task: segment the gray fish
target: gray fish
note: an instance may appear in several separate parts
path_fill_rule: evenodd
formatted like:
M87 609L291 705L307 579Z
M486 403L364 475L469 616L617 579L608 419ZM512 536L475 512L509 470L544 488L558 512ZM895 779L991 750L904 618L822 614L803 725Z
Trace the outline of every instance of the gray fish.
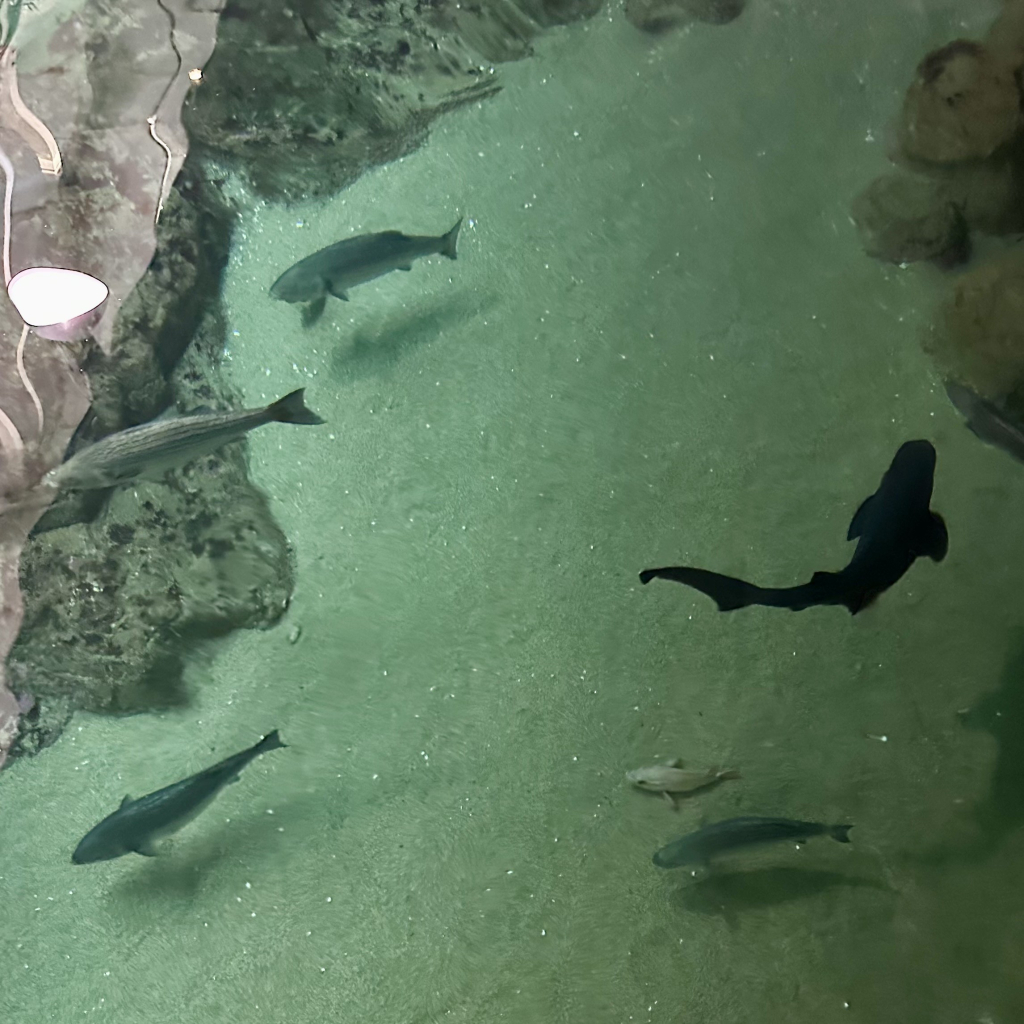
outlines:
M746 816L729 819L706 826L671 843L656 852L653 857L654 864L663 868L673 868L688 865L705 866L713 856L733 850L771 842L788 841L799 844L814 836L829 835L838 842L849 843L848 833L853 825L832 825L779 818Z
M308 327L322 315L328 294L347 301L349 288L369 281L395 270L411 271L414 259L439 253L454 261L457 257L456 246L462 218L447 232L440 236L411 236L395 231L366 234L339 241L304 258L283 273L270 288L270 297L290 303L310 303L303 315L303 324Z
M954 406L965 418L968 429L983 441L1003 450L1018 460L1024 462L1024 430L1010 420L1007 414L966 386L950 381L945 386L948 397Z
M650 792L658 792L676 809L678 805L672 794L681 793L688 793L709 788L718 782L742 778L739 771L733 770L722 770L715 768L703 770L688 770L683 768L679 758L665 764L639 768L626 772L626 779L638 788Z
M271 422L313 425L325 422L304 405L304 389L299 389L263 408L222 412L204 411L166 419L162 418L109 435L75 454L44 476L44 484L60 489L85 490L115 486L137 478L160 479L167 470L187 463L241 437L250 430Z
M113 859L134 852L147 856L156 856L155 843L160 839L180 829L207 807L226 784L238 781L240 771L257 756L265 752L286 746L275 729L253 746L183 780L135 800L126 795L119 808L91 829L79 843L72 856L72 863L81 864Z

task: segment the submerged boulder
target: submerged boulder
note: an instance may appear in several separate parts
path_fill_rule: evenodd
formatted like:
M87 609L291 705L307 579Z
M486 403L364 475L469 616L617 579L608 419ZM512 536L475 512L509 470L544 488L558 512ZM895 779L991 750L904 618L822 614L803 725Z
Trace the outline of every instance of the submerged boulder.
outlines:
M999 256L958 277L951 296L941 307L936 321L924 344L925 349L933 356L943 377L963 383L984 399L1019 417L1024 411L1024 245Z
M916 76L905 97L899 129L901 149L911 159L940 164L985 159L1012 140L1024 126L1015 64L1001 52L972 40L956 40L927 55L917 68Z
M933 180L894 172L875 179L852 203L851 214L867 254L883 261L902 264L925 260L932 260L949 267L965 261L970 253L969 231L962 209L944 197L941 186Z
M725 24L737 18L745 8L746 0L626 0L625 13L628 20L639 29L652 33L659 33L695 21L713 24Z

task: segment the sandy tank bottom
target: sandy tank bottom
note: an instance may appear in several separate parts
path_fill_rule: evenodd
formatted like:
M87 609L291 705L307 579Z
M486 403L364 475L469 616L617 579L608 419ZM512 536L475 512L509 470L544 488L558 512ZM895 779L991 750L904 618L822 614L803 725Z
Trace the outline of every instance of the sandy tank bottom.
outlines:
M862 255L847 214L850 197L885 167L884 132L917 61L930 47L986 28L995 7L965 15L967 3L754 4L736 23L644 39L616 11L544 38L534 59L501 69L503 93L440 121L422 151L367 176L332 201L284 209L247 198L226 287L232 375L251 405L301 386L328 424L312 430L271 425L251 435L251 468L295 547L299 587L280 627L233 638L190 667L193 704L179 713L117 720L81 716L58 745L0 778L1 1020L14 1024L99 1018L119 1024L537 1022L957 1024L1022 1020L1021 830L996 836L976 824L1005 748L956 713L1012 686L1023 651L1019 599L1024 471L962 429L918 343L943 283L937 270L882 267ZM847 523L904 439L930 437L939 451L934 505L950 524L951 552L943 565L921 562L873 608L853 619L842 609L718 611L704 597L668 583L638 584L643 566L687 561L779 585L843 564ZM258 761L160 857L74 867L69 856L79 837L129 793L139 796L246 746L274 727L290 746ZM457 263L437 257L331 300L320 324L303 331L296 308L268 300L267 286L294 259L357 231L440 232L465 215ZM743 813L853 823L850 847L823 839L733 860L700 885L651 864L654 849L702 823ZM681 755L689 765L740 768L743 778L671 807L626 785L624 771Z

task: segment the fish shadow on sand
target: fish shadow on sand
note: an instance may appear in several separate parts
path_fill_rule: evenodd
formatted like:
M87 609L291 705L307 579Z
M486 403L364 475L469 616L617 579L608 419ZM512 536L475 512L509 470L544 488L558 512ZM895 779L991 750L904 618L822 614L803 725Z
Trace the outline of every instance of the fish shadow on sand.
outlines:
M280 846L289 834L294 836L297 828L318 816L318 804L311 798L290 800L274 816L266 814L267 798L261 798L254 786L232 812L218 816L216 805L203 813L212 817L203 823L203 816L189 826L189 831L165 841L158 856L149 858L132 855L121 862L129 869L111 884L109 894L112 900L129 904L158 902L165 899L176 904L182 899L196 897L206 890L212 876L231 865L238 867L241 859L248 865L268 862L281 856ZM231 817L230 823L225 823L224 817Z
M348 341L337 348L331 358L332 375L343 382L385 375L392 371L401 358L412 349L430 344L445 333L464 325L470 320L496 306L496 296L490 293L478 295L465 290L450 296L424 300L404 311L390 315L372 327L366 326L357 328Z
M681 886L671 895L671 903L687 912L721 916L733 927L743 912L763 909L798 900L813 898L828 890L840 887L867 888L888 892L889 888L880 880L833 871L787 867L766 868L725 873L712 873L702 879Z
M922 867L941 868L950 864L977 864L987 860L997 853L1006 837L1024 825L1024 723L1024 635L1020 635L1007 662L999 687L985 695L972 706L958 713L962 728L988 732L997 743L997 752L987 791L971 810L971 817L961 836L954 839L940 840L919 850L905 853L904 862Z
M974 834L957 842L939 843L907 857L909 861L921 865L939 867L952 862L975 863L987 860L998 851L1006 837L1024 825L1024 684L1024 633L1018 637L1006 664L998 689L991 691L958 716L963 728L988 732L997 743L997 752L987 792L972 808Z

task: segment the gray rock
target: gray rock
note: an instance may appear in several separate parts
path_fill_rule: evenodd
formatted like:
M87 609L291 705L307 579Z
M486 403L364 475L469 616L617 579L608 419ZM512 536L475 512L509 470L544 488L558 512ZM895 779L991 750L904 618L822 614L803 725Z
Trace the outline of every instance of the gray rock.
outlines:
M493 64L526 56L530 41L546 27L592 16L601 8L601 0L484 0L472 5L450 0L382 0L360 5L310 0L281 5L255 0L233 0L221 15L217 48L185 117L194 153L225 163L246 175L255 191L265 198L291 200L334 194L369 168L395 159L417 148L437 115L494 93L499 87Z

